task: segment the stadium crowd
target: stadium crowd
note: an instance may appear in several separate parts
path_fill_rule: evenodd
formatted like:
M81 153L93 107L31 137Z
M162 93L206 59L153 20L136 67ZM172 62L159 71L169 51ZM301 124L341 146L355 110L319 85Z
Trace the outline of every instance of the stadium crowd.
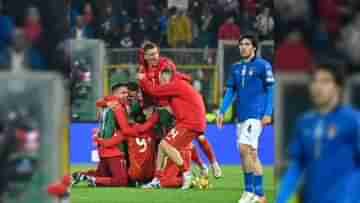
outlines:
M328 60L332 62L341 63L349 68L346 72L351 73L358 72L359 58L359 27L360 17L359 13L360 5L359 1L352 0L342 1L337 0L297 1L286 0L276 2L276 12L275 17L276 24L275 28L277 48L275 52L275 70L287 72L302 72L310 70L314 62Z
M254 32L258 32L263 39L272 38L274 27L274 20L272 14L272 6L271 1L265 0L260 1L250 0L232 0L228 1L218 0L207 1L199 0L189 0L189 5L188 10L174 7L168 8L167 1L155 0L119 1L92 1L74 0L70 8L69 15L71 30L69 37L78 39L81 38L94 38L103 39L109 47L126 48L133 48L140 47L144 40L150 40L161 45L161 47L180 48L206 47L216 48L218 40L237 40L241 33Z

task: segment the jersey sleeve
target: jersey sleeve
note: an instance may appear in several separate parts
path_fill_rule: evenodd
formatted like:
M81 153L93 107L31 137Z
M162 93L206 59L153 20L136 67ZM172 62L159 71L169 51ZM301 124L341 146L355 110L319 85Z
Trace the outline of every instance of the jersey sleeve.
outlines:
M303 163L304 159L303 160L304 154L304 148L302 136L301 128L301 121L298 120L295 125L292 136L292 140L289 145L288 150L290 160L293 160L299 163Z
M273 109L273 95L275 80L273 73L271 64L269 62L265 61L264 62L264 67L263 78L266 94L266 102L265 115L270 116L272 115Z
M262 77L262 78L264 82L265 86L270 86L274 84L275 82L275 80L271 64L269 62L265 61L263 62L264 66Z
M233 74L233 66L231 66L230 71L226 84L226 89L225 94L222 105L221 106L219 112L220 114L224 114L233 101L233 99L236 95L235 88L236 90L236 85Z

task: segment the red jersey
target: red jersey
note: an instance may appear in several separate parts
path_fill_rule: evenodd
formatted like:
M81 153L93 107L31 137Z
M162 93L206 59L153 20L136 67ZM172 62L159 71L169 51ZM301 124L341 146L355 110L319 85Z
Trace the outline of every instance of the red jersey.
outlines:
M178 77L173 77L173 79L167 84L155 86L152 85L150 80L146 79L140 81L140 84L144 87L144 91L150 95L157 97L163 98L167 98L169 101L169 105L175 117L176 121L176 126L193 130L199 132L204 132L206 125L206 115L205 106L201 95L186 81Z
M128 146L128 150L130 165L137 165L141 166L142 165L146 162L154 162L155 160L156 148L156 142L152 131L151 130L147 132L145 133L147 133L146 137L143 138L139 137L128 137L127 140Z

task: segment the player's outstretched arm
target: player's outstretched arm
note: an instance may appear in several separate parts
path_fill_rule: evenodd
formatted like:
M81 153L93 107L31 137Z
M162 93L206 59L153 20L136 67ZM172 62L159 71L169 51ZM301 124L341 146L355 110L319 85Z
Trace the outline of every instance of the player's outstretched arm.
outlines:
M172 81L169 83L161 85L152 85L151 81L150 81L146 79L142 79L141 81L140 79L140 86L143 88L144 92L152 96L160 97L165 96L175 96L179 95L179 87L176 81L176 79L173 81Z

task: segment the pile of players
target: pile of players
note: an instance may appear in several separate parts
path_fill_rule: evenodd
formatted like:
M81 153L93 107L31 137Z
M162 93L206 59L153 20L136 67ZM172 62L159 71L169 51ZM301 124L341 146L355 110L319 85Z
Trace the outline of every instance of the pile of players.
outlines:
M184 189L191 188L193 176L191 170L191 162L193 161L199 166L202 176L208 177L208 168L201 160L192 141L196 140L208 158L213 172L214 177L218 178L222 176L221 170L217 161L212 147L204 135L206 124L205 106L201 95L191 86L190 77L177 71L175 65L170 59L160 56L159 49L156 44L149 42L144 45L139 54L139 68L136 82L129 81L122 75L114 75L111 79L111 95L97 100L96 105L100 110L99 119L99 128L93 130L93 140L97 147L100 159L96 169L83 172L76 172L72 174L72 181L73 185L85 180L91 186L139 186L146 188L180 187Z

